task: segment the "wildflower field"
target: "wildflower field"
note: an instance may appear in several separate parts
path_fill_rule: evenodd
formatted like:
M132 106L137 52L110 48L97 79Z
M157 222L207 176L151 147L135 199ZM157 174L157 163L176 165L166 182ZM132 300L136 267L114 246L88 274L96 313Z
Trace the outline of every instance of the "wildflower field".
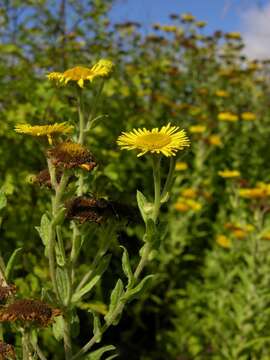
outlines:
M151 33L144 34L138 22L111 24L108 16L114 0L62 1L0 1L0 228L0 359L45 360L108 360L112 359L151 360L270 360L270 154L269 150L270 128L270 61L249 59L243 54L244 44L240 33L216 31L209 36L206 23L188 13L168 15L168 24L153 24Z

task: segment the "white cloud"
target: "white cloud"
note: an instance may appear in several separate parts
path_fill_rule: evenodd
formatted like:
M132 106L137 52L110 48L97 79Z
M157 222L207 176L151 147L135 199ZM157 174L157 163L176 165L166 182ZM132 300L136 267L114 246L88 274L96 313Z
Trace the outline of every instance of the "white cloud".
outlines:
M247 10L241 14L241 28L244 41L246 45L244 53L253 59L270 59L270 2L268 2L263 8L255 6Z

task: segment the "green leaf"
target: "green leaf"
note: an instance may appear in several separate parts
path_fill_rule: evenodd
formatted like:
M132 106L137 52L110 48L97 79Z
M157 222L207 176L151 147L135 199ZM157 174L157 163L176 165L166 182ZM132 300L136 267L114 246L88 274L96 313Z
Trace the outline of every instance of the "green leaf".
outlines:
M47 215L45 214L44 214L41 219L41 223L39 227L36 226L35 228L38 232L41 239L45 247L45 256L48 256L48 251L47 249L49 241L50 225L51 227L50 221Z
M61 341L63 339L64 329L64 321L63 316L57 316L55 319L52 327L54 336L55 337L57 341Z
M102 335L101 324L99 317L97 313L93 312L94 322L93 326L93 330L94 336L97 336L97 338L96 342L99 343L101 340Z
M119 303L124 291L123 281L120 279L119 278L111 294L110 299L109 309L107 315L105 316L105 320L106 322L110 320L112 314ZM118 323L119 319L116 319L113 325L115 325Z
M145 241L150 241L154 240L155 236L154 236L156 232L156 226L153 220L151 219L147 219L146 226L146 237Z
M109 351L112 351L116 349L113 345L106 345L108 346L104 346L99 349L92 352L88 354L85 358L85 360L100 360L103 354Z
M128 279L128 288L132 286L134 282L134 276L132 271L130 262L129 257L129 255L127 249L123 246L119 246L123 249L122 262L122 267L125 274Z
M137 191L137 196L136 194L137 199L137 203L142 217L145 223L146 223L148 218L151 216L153 209L153 204L148 202L145 196L138 190Z
M141 293L143 293L149 285L151 281L151 279L155 276L153 275L149 275L142 279L141 281L137 286L132 289L128 290L125 295L121 298L121 300L126 301L130 301L134 299L139 297Z
M0 210L4 208L6 206L7 202L6 196L4 192L2 191L4 190L0 190Z
M18 260L18 258L22 250L22 248L17 248L12 254L9 259L5 270L5 276L7 281L11 278L12 272L15 265Z
M69 287L68 289L69 279L68 274L66 269L63 269L59 267L57 267L56 272L56 280L60 295L61 298L64 304L67 302L69 294Z
M108 266L110 261L111 255L105 255L101 260L99 265L95 271L94 270L94 275L92 279L84 286L78 291L74 293L74 295L72 297L72 302L75 303L81 299L85 294L89 293L92 289L97 283L100 279L105 270L106 270Z

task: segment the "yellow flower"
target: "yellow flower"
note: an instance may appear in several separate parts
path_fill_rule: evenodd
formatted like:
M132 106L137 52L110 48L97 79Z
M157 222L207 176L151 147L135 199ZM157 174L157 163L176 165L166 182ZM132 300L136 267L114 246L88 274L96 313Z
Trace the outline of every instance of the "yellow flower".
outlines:
M170 123L167 125L162 127L160 130L157 128L152 129L151 131L144 128L142 129L134 129L130 132L123 132L118 138L117 142L119 146L123 149L131 150L136 149L140 150L140 152L137 156L141 156L148 152L157 154L161 153L167 157L174 156L177 151L185 148L186 147L190 146L190 142L184 130L179 130L178 126L171 126Z
M197 201L193 200L194 199L180 197L177 202L174 206L175 209L180 212L186 212L190 210L196 211L200 211L202 207L202 204Z
M230 112L222 112L218 114L218 120L223 121L236 122L238 120L238 116Z
M183 171L188 169L188 164L185 162L176 162L175 170L178 171Z
M185 198L196 198L197 194L198 196L198 191L195 189L191 188L187 188L183 190L182 189L181 195Z
M270 196L270 184L260 183L259 182L255 188L250 188L240 189L239 192L240 197L251 199L259 199L264 198Z
M217 90L215 93L215 95L219 97L223 97L226 98L230 96L230 95L227 91L223 90Z
M195 126L190 126L189 129L190 132L193 133L202 133L206 131L207 129L207 127L203 125L193 125Z
M243 112L241 115L241 117L243 120L250 121L256 120L256 115L254 113L250 112Z
M197 21L195 25L199 28L202 28L206 26L208 24L204 21Z
M227 236L223 235L217 235L216 240L217 244L224 248L230 248L231 246L231 242L229 238Z
M224 178L233 178L240 177L240 175L241 175L239 171L235 170L223 170L225 171L220 171L219 170L218 175Z
M73 68L69 69L62 73L58 72L53 72L47 75L49 80L55 81L59 84L63 83L65 85L70 81L76 82L82 89L84 86L84 81L88 81L92 82L96 77L106 77L110 74L112 70L114 65L110 60L102 59L96 63L93 67L89 68L81 66L77 66Z
M19 124L15 127L15 131L19 133L26 134L39 137L40 136L47 136L50 145L51 143L52 145L52 136L58 134L68 134L72 132L74 128L73 126L69 125L65 122L61 122L63 123L57 123L49 125L37 125L33 126L29 124Z
M185 13L181 15L181 18L183 22L192 22L196 19L195 18L192 14L188 13Z
M209 136L208 140L211 145L218 146L222 145L221 138L219 135L214 134L210 136Z
M242 39L240 38L242 38L240 33L238 32L230 32L225 35L225 36L227 39L240 40Z

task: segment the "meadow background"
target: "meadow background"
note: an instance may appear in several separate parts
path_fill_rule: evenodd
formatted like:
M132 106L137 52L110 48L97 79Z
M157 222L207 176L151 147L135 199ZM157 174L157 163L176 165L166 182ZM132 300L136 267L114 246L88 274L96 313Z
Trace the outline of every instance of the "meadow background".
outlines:
M42 124L48 122L77 121L76 105L70 93L51 86L45 76L52 71L62 71L76 65L91 65L101 58L111 59L115 65L114 73L105 85L97 113L103 116L87 138L87 144L98 157L99 171L95 180L94 194L136 207L136 189L151 195L152 184L147 174L152 170L145 159L137 160L133 152L119 152L115 141L121 132L140 127L161 127L169 122L187 130L192 146L177 159L177 175L170 202L162 211L163 233L160 246L147 270L158 274L151 286L141 298L129 304L117 328L108 331L101 343L112 343L117 347L120 359L140 360L188 360L197 359L266 360L270 358L270 205L270 159L269 144L270 132L269 41L266 17L270 9L268 1L255 2L243 1L237 9L233 1L221 1L220 8L211 9L210 2L205 0L203 8L194 1L184 7L176 1L148 5L135 1L87 0L0 1L0 142L0 186L7 196L8 204L1 212L0 253L6 261L15 248L23 248L14 270L13 279L21 296L37 298L49 277L46 259L40 260L43 248L35 227L39 225L41 215L48 207L49 190L32 183L31 176L44 168L43 143L34 138L18 136L13 129L19 123ZM108 295L103 289L112 288L112 279L121 275L119 244L124 245L136 261L143 227L137 212L111 246L113 257L100 288L86 300L88 308L104 314ZM50 359L60 359L59 344L47 329L43 334L42 343ZM84 314L85 307L77 311L81 322L81 334L78 342L85 343L89 319ZM96 251L96 243L83 247L81 263L90 263ZM243 39L239 32L241 15L244 32ZM10 333L10 342L16 342L15 336Z

